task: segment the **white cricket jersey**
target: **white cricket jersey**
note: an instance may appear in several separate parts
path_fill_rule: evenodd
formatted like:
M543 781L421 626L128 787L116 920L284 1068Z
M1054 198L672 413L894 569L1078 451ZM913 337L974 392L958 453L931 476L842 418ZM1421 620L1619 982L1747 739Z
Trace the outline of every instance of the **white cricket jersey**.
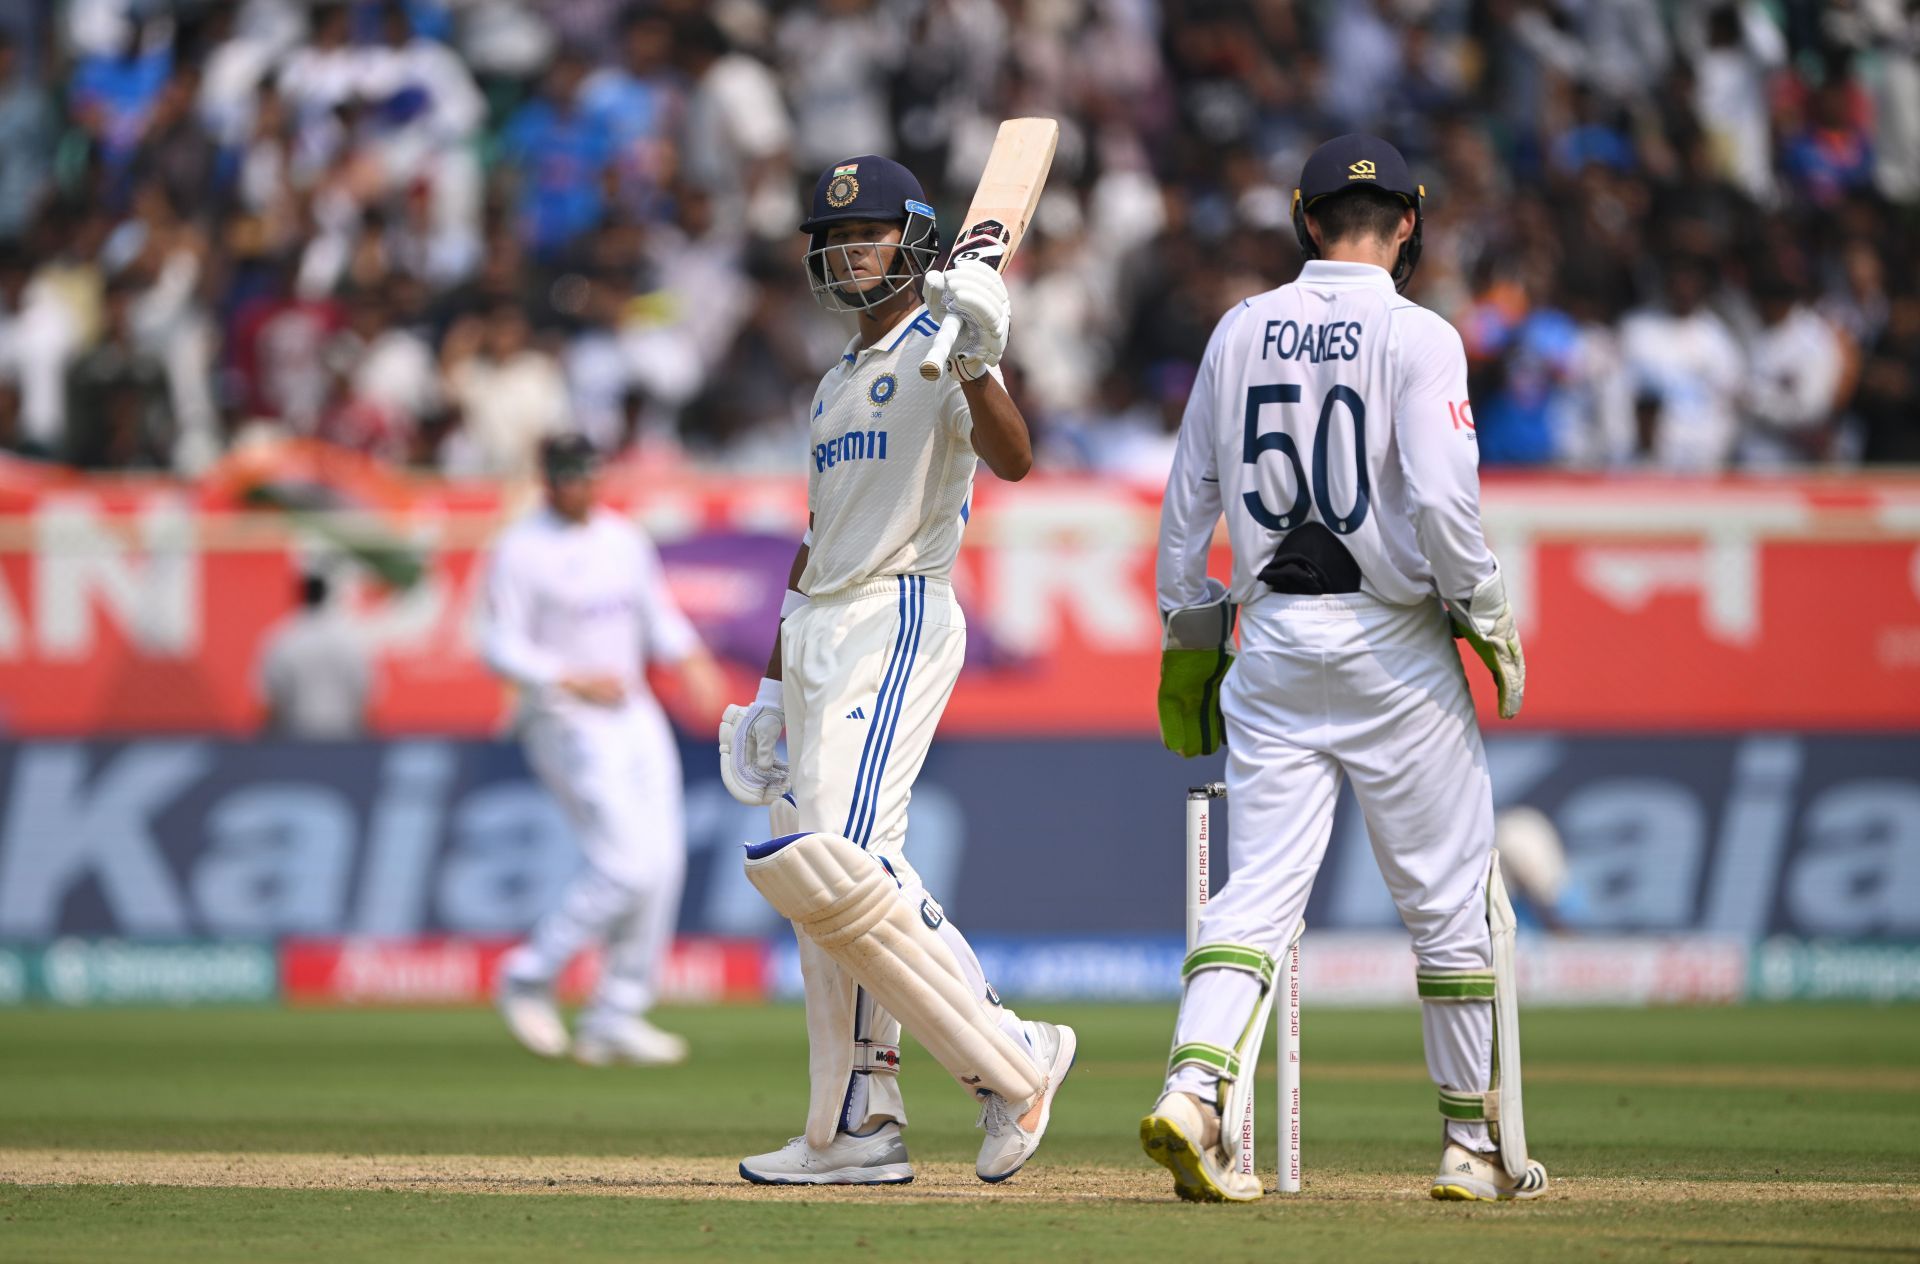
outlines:
M817 599L891 574L946 579L951 573L969 512L976 456L971 444L972 417L959 381L950 371L931 384L920 377L919 365L938 326L923 304L870 348L860 349L857 337L847 344L839 364L825 375L810 404L808 495L812 536L808 564L800 580L800 590Z
M679 661L700 648L697 635L670 595L656 548L631 520L599 507L584 522L574 525L544 506L511 526L498 540L487 577L484 658L496 673L527 689L537 703L566 704L550 687L565 675L610 674L626 684L630 700L645 696L644 665L648 660Z
M1203 601L1206 557L1217 521L1224 509L1233 556L1232 598L1242 604L1269 593L1259 577L1288 531L1308 521L1320 521L1337 534L1362 571L1362 592L1389 603L1408 606L1441 597L1462 602L1496 569L1479 518L1477 454L1461 338L1443 318L1396 294L1389 273L1373 265L1309 260L1295 282L1246 300L1223 316L1211 338L1185 412L1163 506L1157 565L1157 597L1163 610Z

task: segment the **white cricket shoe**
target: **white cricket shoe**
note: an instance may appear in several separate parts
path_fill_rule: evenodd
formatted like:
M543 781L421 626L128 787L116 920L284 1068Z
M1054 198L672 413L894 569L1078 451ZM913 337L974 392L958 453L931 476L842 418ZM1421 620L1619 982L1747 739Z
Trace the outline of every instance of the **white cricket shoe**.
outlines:
M997 1094L985 1094L977 1125L987 1132L977 1158L976 1172L981 1180L994 1184L1013 1176L1035 1153L1048 1126L1052 1101L1074 1062L1077 1051L1077 1035L1071 1027L1039 1021L1023 1021L1022 1026L1044 1081L1032 1104L1016 1117L1013 1106Z
M890 1120L862 1137L840 1131L825 1152L812 1150L803 1136L792 1138L782 1149L744 1159L739 1165L740 1176L751 1183L767 1185L835 1184L840 1185L898 1184L911 1183L914 1175L898 1123Z
M1239 1171L1237 1157L1229 1157L1220 1145L1221 1130L1217 1111L1186 1092L1167 1091L1140 1124L1140 1141L1145 1154L1174 1174L1176 1196L1190 1202L1255 1201L1265 1193L1259 1176Z
M683 1062L688 1055L688 1044L681 1036L661 1030L640 1017L628 1016L615 1019L589 1019L582 1024L573 1049L574 1059L585 1066L602 1067L617 1064L648 1066L667 1066Z
M1446 1145L1430 1190L1431 1197L1436 1200L1487 1201L1525 1200L1539 1197L1548 1191L1549 1184L1547 1171L1539 1161L1529 1159L1525 1176L1518 1181L1509 1176L1497 1155L1479 1154L1450 1141Z
M503 974L498 981L495 999L497 1008L509 1030L522 1046L537 1055L548 1058L562 1057L569 1051L569 1035L548 988L539 984L515 982Z

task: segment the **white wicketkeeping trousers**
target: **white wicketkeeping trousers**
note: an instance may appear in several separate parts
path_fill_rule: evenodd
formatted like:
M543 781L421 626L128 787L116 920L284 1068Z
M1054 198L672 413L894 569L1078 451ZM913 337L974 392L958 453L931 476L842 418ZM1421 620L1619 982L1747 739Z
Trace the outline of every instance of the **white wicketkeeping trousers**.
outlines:
M1231 878L1202 912L1199 942L1249 944L1279 957L1305 907L1327 846L1341 777L1350 778L1380 869L1412 937L1413 955L1423 969L1487 970L1491 963L1484 890L1493 844L1493 814L1488 766L1461 663L1440 605L1394 606L1360 594L1316 597L1273 594L1244 606L1240 622L1242 649L1221 688L1226 734ZM1423 1005L1427 1067L1437 1085L1461 1092L1489 1088L1493 1011L1490 1002ZM1175 1039L1234 1047L1258 997L1258 981L1244 972L1208 969L1193 976L1180 1010ZM1214 1099L1212 1075L1187 1064L1170 1077L1168 1087ZM1448 1123L1449 1135L1475 1149L1492 1150L1484 1124Z

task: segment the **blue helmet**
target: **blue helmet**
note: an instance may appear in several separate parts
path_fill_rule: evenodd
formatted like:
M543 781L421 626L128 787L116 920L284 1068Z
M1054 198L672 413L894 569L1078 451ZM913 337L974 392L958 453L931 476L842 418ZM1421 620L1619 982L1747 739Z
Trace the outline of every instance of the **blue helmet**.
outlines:
M1425 188L1414 180L1405 159L1393 145L1378 137L1357 133L1340 136L1321 145L1308 158L1293 197L1292 218L1303 255L1310 260L1319 255L1304 218L1317 201L1359 188L1372 188L1402 199L1415 213L1413 232L1398 254L1392 274L1396 289L1404 291L1420 258Z
M822 173L815 185L809 214L799 227L811 237L805 261L812 294L831 311L868 311L916 282L931 267L940 247L934 211L915 176L904 166L885 157L864 154L832 165ZM847 288L848 282L834 280L826 265L830 253L869 243L826 244L826 233L833 224L850 221L900 222L903 228L899 249L885 278L863 290Z

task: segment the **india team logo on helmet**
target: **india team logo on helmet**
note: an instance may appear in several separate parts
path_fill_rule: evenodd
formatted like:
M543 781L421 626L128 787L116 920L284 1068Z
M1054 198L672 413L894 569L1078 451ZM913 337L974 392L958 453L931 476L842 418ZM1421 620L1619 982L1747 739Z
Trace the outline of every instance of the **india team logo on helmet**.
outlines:
M825 194L829 206L838 209L851 205L859 196L860 186L857 176L858 164L845 164L835 168Z

